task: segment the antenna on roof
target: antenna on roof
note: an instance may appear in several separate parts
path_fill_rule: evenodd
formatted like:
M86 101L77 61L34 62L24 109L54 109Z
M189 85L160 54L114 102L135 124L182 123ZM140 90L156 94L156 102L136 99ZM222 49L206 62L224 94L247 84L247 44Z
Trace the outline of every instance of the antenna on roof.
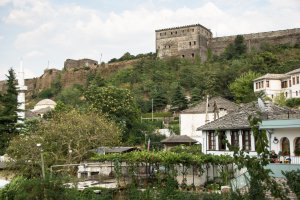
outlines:
M260 98L258 98L258 105L261 111L265 111L266 109L266 107L262 99Z

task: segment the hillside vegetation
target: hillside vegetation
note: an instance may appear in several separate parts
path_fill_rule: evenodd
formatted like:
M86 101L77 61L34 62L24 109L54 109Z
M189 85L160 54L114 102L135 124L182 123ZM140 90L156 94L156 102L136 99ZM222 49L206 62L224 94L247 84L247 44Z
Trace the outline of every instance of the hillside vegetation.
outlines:
M229 87L237 78L250 72L255 72L257 76L269 73L284 73L300 67L300 50L297 46L293 47L283 46L265 46L261 52L253 52L228 59L225 54L221 56L210 58L206 63L201 63L199 59L193 60L188 60L172 58L167 60L155 59L143 59L131 68L118 71L105 79L108 83L119 87L130 89L134 95L143 112L148 112L151 108L151 99L154 98L154 107L158 109L161 108L160 104L171 104L176 89L180 86L186 95L191 96L191 103L201 100L207 94L211 96L218 95L222 96L231 100L238 100ZM252 92L252 80L249 86Z
M259 76L269 73L285 73L300 67L300 46L296 45L292 46L288 45L272 46L264 43L259 51L253 50L249 53L246 53L246 46L242 36L237 36L235 42L229 45L223 54L219 56L213 56L208 51L208 60L202 63L199 57L193 60L176 58L162 59L156 58L155 54L150 53L145 56L136 57L126 53L120 58L114 60L122 60L123 63L133 58L137 60L124 67L113 70L106 69L98 70L89 70L84 86L76 84L72 87L64 88L57 81L53 83L50 89L42 91L36 96L40 99L45 98L51 98L77 107L82 106L85 102L83 97L84 93L91 84L101 87L106 86L113 86L129 90L142 113L146 113L152 110L152 99L154 111L161 111L169 104L172 111L179 111L201 100L207 95L214 96L219 95L239 103L245 103L257 99L253 91L252 80ZM185 97L189 97L187 102Z

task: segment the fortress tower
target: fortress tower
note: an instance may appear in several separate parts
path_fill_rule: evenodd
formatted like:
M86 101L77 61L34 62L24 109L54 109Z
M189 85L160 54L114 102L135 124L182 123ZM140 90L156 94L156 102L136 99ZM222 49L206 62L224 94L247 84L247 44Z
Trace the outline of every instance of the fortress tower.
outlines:
M164 29L156 30L156 48L157 56L160 58L172 57L193 58L199 56L202 60L206 60L207 55L208 41L212 38L212 34L210 30L203 26L199 24L194 24L196 25L191 25Z
M206 61L209 50L214 55L219 55L223 53L227 46L231 43L233 43L237 35L218 37L213 38L212 32L205 27L199 24L194 24L196 25L192 25L156 30L156 53L159 58L173 57L190 58L200 57L202 61ZM293 29L279 30L275 31L254 33L246 34L241 34L244 38L248 51L254 50L259 50L262 46L266 44L271 45L290 45L288 46L300 45L300 28L295 28Z
M17 85L18 93L18 104L19 102L18 109L19 109L18 113L18 117L24 120L25 118L25 91L27 90L27 86L25 86L24 75L23 67L22 64L22 60L20 63L20 71L18 73L18 87Z

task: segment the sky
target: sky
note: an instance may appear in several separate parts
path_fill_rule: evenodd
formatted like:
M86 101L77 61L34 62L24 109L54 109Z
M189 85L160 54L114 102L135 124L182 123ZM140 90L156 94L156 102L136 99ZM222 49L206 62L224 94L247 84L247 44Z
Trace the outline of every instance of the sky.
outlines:
M71 0L0 0L0 80L4 80L9 68L13 67L17 73L21 60L22 60L26 78L39 77L46 68L53 68L62 69L66 59L77 59L88 58L106 62L113 58L119 58L126 52L133 54L155 52L155 30L158 29L199 23L210 29L214 36L220 36L278 30L300 28L300 0L177 0Z

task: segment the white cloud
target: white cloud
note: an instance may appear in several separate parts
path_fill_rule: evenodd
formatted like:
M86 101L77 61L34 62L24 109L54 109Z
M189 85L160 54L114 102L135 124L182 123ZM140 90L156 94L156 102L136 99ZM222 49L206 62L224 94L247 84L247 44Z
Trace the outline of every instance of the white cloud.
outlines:
M218 36L236 34L300 27L300 14L299 10L300 2L297 0L289 0L285 1L277 0L268 0L267 4L263 6L258 5L254 8L250 8L246 10L238 10L243 6L232 3L230 10L224 10L224 4L217 3L217 0L206 3L200 6L190 7L183 7L176 9L167 8L155 9L155 4L145 4L130 10L125 10L119 13L113 12L106 15L101 13L101 9L93 8L87 8L74 4L55 5L49 1L45 0L10 0L14 7L4 19L6 24L24 27L23 31L17 35L14 44L17 51L21 53L23 57L27 59L28 66L33 65L30 71L36 71L41 72L41 63L45 64L49 58L57 68L62 67L64 59L71 58L80 58L87 57L98 60L101 52L103 55L103 59L107 61L112 58L121 56L124 52L128 51L135 54L146 52L155 51L155 29L199 23L212 30L213 34ZM0 5L5 3L0 0Z

